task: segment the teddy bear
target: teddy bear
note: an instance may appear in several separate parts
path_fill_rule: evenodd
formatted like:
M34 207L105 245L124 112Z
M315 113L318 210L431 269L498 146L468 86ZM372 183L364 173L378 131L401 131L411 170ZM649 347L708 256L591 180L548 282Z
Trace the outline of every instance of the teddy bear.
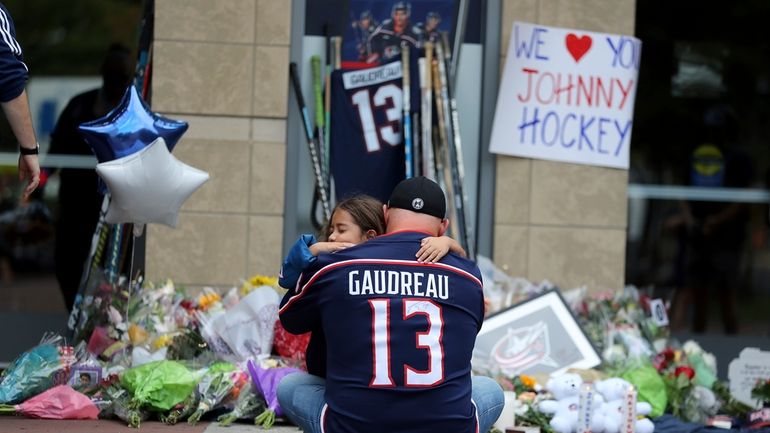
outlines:
M583 381L580 375L572 373L565 373L549 378L545 388L554 396L555 400L546 400L539 403L538 409L545 414L553 415L549 423L557 433L576 433L578 419L580 392ZM593 405L594 409L591 424L591 430L596 433L603 431L603 419L598 410L604 400L598 393L594 393Z
M619 433L622 428L622 409L626 392L633 384L621 378L610 378L595 383L595 389L604 397L604 403L599 407L604 421L604 433ZM654 424L647 418L636 419L635 426L635 433L652 433L654 430ZM646 402L636 402L636 415L647 415L651 412L652 408L650 404Z

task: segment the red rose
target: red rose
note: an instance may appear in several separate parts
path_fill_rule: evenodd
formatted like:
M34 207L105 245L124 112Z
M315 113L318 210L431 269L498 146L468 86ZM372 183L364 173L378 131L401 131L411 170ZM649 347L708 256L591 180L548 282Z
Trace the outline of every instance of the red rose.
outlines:
M674 372L674 376L677 377L681 374L685 374L688 378L688 379L692 379L695 375L695 370L688 366L680 366L676 368Z
M662 372L668 366L669 362L666 358L661 352L660 354L658 354L653 358L652 363L654 367L658 372Z
M649 307L650 297L646 295L641 295L639 301L640 305L644 311L650 311L650 305Z
M670 348L666 348L655 356L652 361L654 367L660 372L661 372L667 368L672 360L674 359L675 355L674 351Z

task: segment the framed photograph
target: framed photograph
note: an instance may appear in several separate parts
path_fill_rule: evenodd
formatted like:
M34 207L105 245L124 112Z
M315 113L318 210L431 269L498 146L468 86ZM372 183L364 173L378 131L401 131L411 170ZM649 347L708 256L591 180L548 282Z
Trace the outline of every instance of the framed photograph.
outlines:
M82 390L93 388L98 385L102 378L102 369L100 366L90 365L77 365L72 368L72 372L70 377L69 384L73 389Z
M380 65L400 58L400 45L406 43L415 48L421 48L426 41L437 42L444 37L451 46L456 30L459 8L459 0L350 0L348 21L343 33L342 58L342 68L362 68Z
M492 374L503 374L507 376L522 374L558 374L570 368L591 368L601 364L601 357L579 325L568 306L557 290L552 290L515 305L486 318L477 337L473 355L473 366L474 370Z

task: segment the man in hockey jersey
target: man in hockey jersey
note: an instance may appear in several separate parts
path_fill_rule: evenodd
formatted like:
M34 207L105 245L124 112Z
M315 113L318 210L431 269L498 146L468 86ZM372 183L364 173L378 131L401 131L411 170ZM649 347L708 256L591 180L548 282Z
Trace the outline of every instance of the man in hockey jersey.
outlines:
M286 376L279 385L278 396L283 412L306 432L414 433L453 432L461 433L486 432L499 415L503 405L503 393L497 382L485 377L472 377L470 361L475 339L482 323L484 311L480 271L473 262L451 253L432 265L413 260L423 237L441 235L447 228L445 196L438 185L423 176L405 180L398 184L384 208L387 234L333 254L321 254L304 273L295 289L288 291L281 304L280 319L286 330L293 333L323 332L326 342L326 380L303 372Z
M391 13L391 18L384 21L374 32L369 39L369 54L368 63L384 63L392 60L400 56L402 40L414 47L417 47L420 39L420 30L417 26L413 26L409 20L410 14L410 8L407 2L399 1L393 5Z

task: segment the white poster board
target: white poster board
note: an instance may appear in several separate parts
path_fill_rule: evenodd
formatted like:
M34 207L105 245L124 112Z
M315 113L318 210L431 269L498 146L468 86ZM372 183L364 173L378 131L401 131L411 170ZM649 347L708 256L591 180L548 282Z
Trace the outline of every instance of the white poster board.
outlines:
M642 42L634 37L551 27L526 23L514 22L498 98L490 144L490 153L627 169L629 165L629 151Z
M751 391L759 380L765 380L770 378L770 352L764 351L757 348L744 348L740 353L738 358L732 360L729 365L728 370L728 376L730 392L734 398L748 405L756 408L760 408L760 403L751 397Z

